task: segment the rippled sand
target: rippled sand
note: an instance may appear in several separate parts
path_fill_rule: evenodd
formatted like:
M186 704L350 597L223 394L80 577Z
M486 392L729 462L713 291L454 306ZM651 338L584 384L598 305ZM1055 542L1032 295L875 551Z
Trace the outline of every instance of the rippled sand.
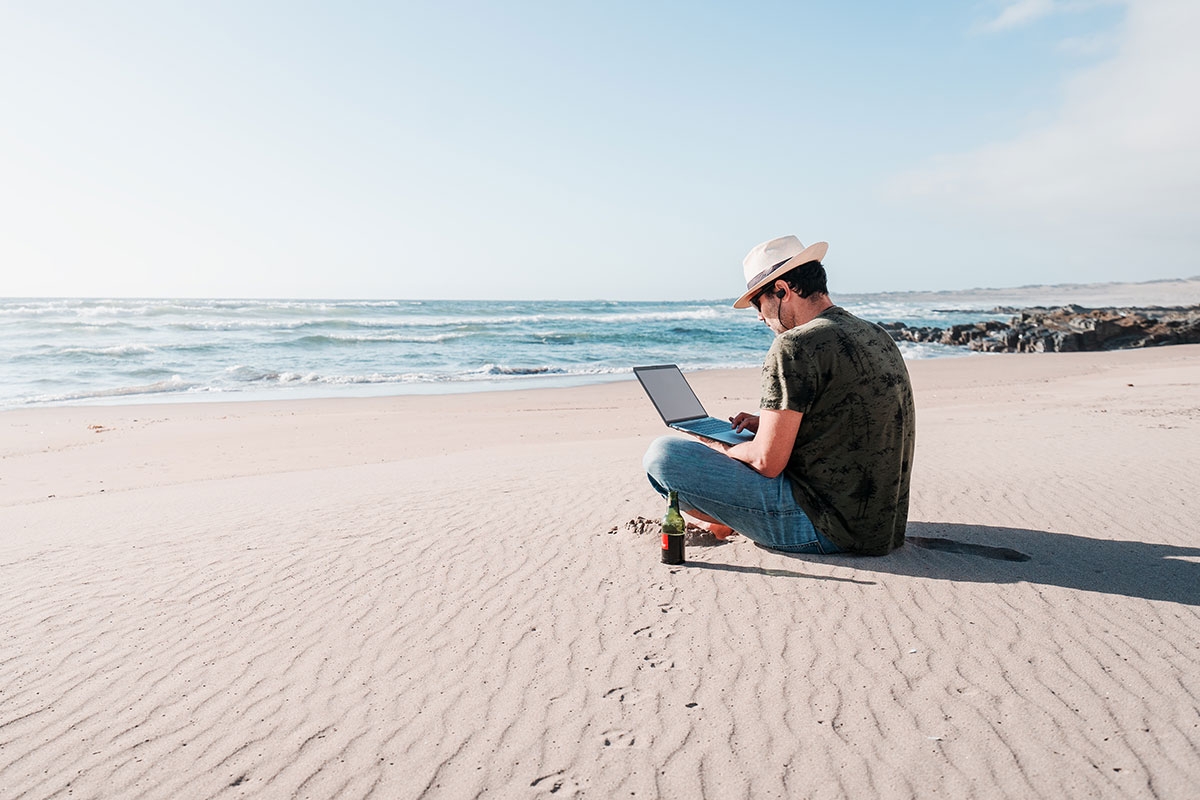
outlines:
M887 558L797 557L771 553L737 537L727 543L693 536L685 569L659 564L657 536L625 523L663 511L639 470L642 450L664 431L635 381L583 388L442 397L28 410L0 413L0 798L725 797L1192 798L1200 781L1200 486L1200 346L1134 352L976 357L911 363L920 416L910 544ZM714 414L754 407L758 384L754 370L696 375L695 386Z

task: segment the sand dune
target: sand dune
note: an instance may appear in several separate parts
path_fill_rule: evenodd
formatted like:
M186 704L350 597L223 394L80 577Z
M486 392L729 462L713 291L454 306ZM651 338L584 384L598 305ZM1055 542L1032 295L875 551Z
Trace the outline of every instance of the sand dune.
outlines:
M639 471L641 452L663 429L634 381L587 388L423 398L11 411L0 420L0 798L414 797L1100 797L1191 798L1200 782L1200 559L1195 455L1200 449L1200 346L1134 352L973 357L912 363L920 416L910 545L885 558L788 556L693 535L684 569L659 564L656 537L625 525L663 510ZM754 371L698 374L694 383L712 411L752 408L758 395Z

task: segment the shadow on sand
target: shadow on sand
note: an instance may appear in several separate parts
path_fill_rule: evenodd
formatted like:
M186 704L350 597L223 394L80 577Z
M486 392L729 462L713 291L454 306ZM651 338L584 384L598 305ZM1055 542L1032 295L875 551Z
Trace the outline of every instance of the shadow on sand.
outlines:
M1114 595L1200 606L1200 547L1183 547L1134 541L1120 541L1033 530L947 523L909 522L906 546L884 557L840 555L828 556L780 553L791 558L808 561L839 562L858 570L943 580L1000 583L1025 582Z
M698 561L687 561L686 569L701 569L776 577L784 577L833 582L851 583L863 585L875 585L876 581L868 581L830 576L817 575L764 567L754 567Z

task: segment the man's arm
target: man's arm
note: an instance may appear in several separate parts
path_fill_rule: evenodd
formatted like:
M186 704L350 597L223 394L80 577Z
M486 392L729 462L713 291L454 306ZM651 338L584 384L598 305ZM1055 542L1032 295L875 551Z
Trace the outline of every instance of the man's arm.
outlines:
M790 458L803 415L799 412L785 410L763 410L759 415L756 435L753 440L735 445L705 440L706 444L747 465L766 477L774 478L783 473Z

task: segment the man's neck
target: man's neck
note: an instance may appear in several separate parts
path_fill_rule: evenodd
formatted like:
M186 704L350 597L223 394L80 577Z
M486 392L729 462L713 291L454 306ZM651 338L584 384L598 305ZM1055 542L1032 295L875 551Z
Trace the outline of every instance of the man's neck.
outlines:
M826 293L820 295L812 295L807 298L801 298L797 295L793 307L795 314L792 325L787 330L809 323L826 310L834 306L830 298Z

